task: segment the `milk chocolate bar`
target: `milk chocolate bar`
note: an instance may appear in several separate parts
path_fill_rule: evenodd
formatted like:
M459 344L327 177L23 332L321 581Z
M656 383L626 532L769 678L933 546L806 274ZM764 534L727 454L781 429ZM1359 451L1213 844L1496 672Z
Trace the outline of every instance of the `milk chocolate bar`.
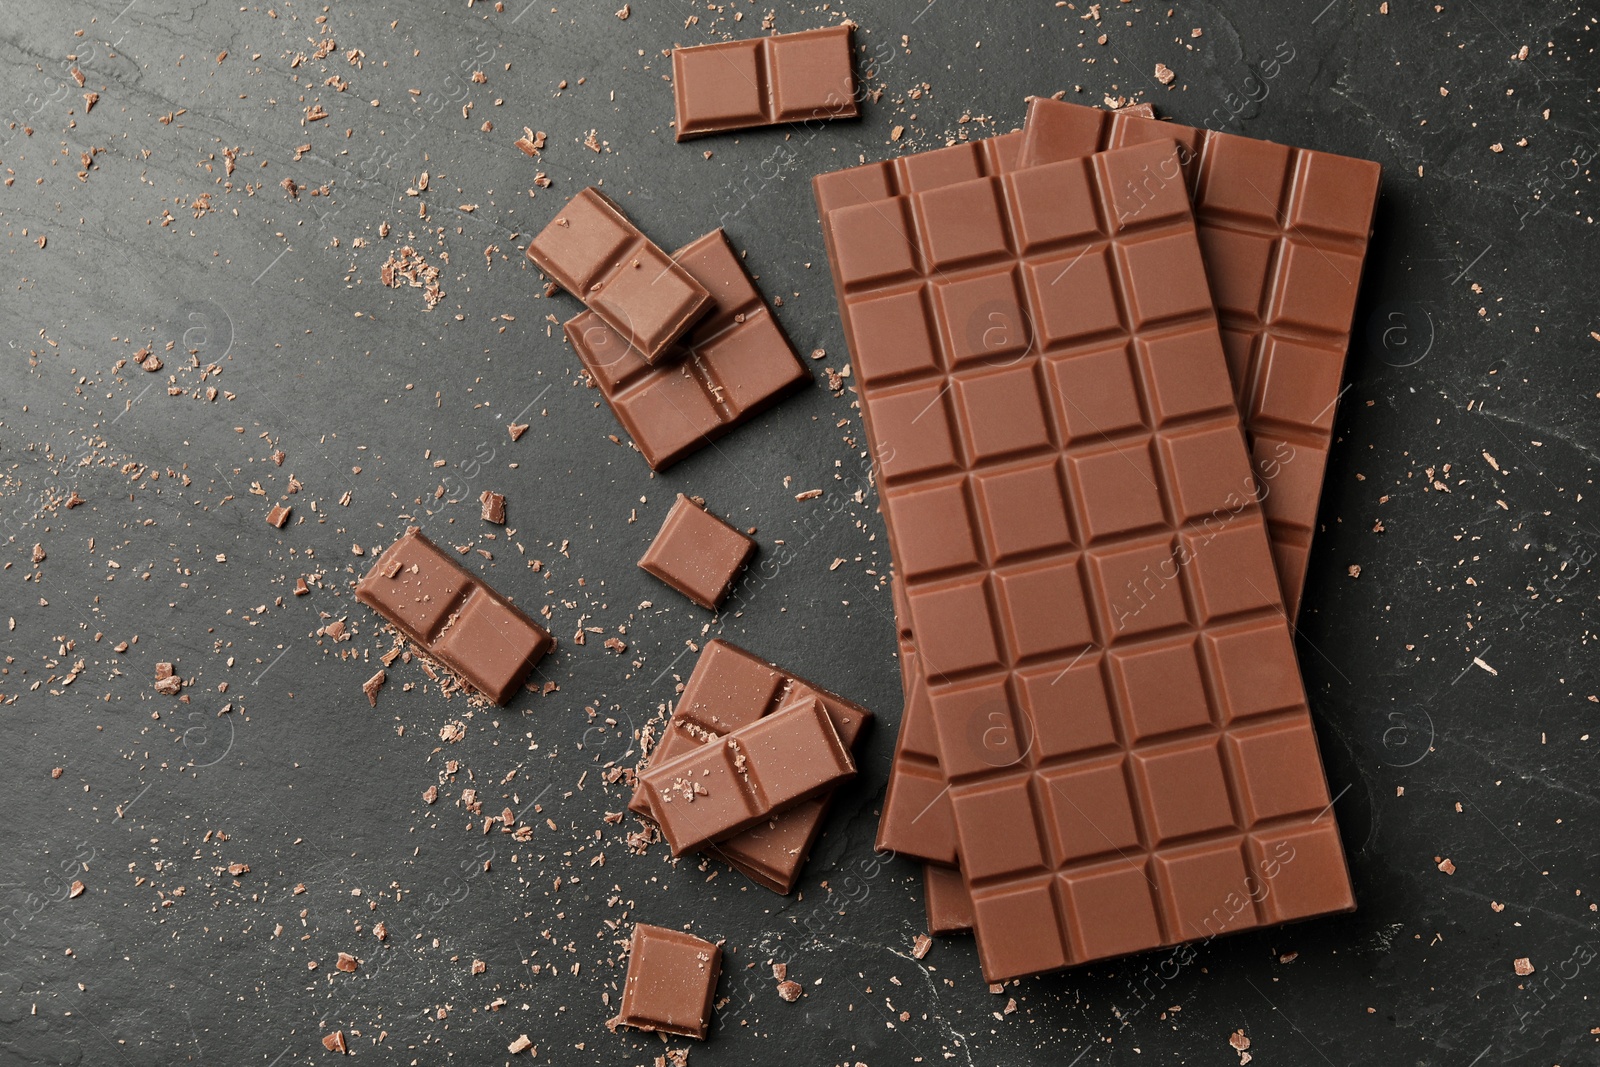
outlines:
M1310 245L1327 242L1363 257L1378 189L1378 164L1158 122L1147 104L1112 112L1038 98L1032 100L1015 166L1037 165L1162 136L1180 137L1180 164L1192 193L1206 174L1206 194L1193 205L1212 291L1239 284L1228 250L1264 237ZM1238 295L1217 305L1230 372L1255 459L1257 478L1287 607L1293 618L1303 585L1305 552L1310 540L1349 332L1347 312L1340 332L1322 333L1283 318L1269 324L1249 310L1297 305L1308 299L1348 304L1354 294L1354 279L1322 292L1322 282L1304 270L1244 273L1283 294ZM954 862L954 836L926 720L926 695L909 683L877 847L947 863ZM1349 200L1347 219L1338 225L1291 224L1292 212L1271 217L1269 208L1285 198L1282 172L1264 179L1239 162L1260 155L1270 171L1286 156L1297 202ZM1279 345L1297 334L1324 353L1312 361L1299 349Z
M880 482L897 575L903 580L985 972L992 981L1353 905L1196 237L1171 141L1003 174L984 145L934 160L912 158L818 177L816 191Z

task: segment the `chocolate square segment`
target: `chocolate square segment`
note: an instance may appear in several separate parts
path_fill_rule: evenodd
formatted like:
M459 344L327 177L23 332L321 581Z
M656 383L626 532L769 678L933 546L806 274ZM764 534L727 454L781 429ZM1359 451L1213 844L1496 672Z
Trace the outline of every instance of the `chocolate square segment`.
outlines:
M736 577L755 550L755 542L680 493L655 539L639 562L639 566L702 606L714 612L730 592Z
M575 195L527 247L527 258L559 285L582 300L648 362L655 361L712 306L711 293L641 233L609 198L592 186Z
M680 141L713 133L781 123L854 116L858 113L849 25L674 49L672 55L676 120L675 139Z
M674 79L679 141L695 133L765 124L765 91L763 83L764 51L760 41L735 41L723 43L675 49L673 55Z
M788 340L721 230L717 230L676 251L672 259L712 295L712 307L698 323L653 362L595 311L585 311L564 323L564 332L608 404L653 469L662 470L764 411L808 377Z
M438 661L496 704L505 705L554 642L549 633L412 527L382 554L356 587L357 598L378 612L426 655Z
M703 1040L708 1035L714 995L720 974L722 951L721 946L677 930L639 923L634 928L630 942L629 960L619 1015L612 1021L616 1024Z

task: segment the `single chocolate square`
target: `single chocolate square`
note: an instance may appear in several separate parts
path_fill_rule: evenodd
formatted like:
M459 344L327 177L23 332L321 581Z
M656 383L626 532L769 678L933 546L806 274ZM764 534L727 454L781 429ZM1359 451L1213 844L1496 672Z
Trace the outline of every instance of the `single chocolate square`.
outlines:
M722 954L721 946L683 932L637 922L632 933L628 965L620 1011L613 1024L704 1040L709 1030L713 999L720 973Z
M680 494L655 538L638 565L706 609L716 611L731 590L734 580L756 549L755 541Z

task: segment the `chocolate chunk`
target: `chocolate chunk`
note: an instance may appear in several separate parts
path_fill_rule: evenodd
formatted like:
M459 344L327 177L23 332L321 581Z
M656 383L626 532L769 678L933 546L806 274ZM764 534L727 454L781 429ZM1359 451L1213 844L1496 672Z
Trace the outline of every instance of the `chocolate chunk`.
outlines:
M381 614L426 654L440 662L496 704L505 705L545 653L553 647L551 635L518 608L459 565L415 528L411 528L382 554L357 586L356 597Z
M613 1024L704 1040L709 1030L714 995L720 974L722 955L721 946L683 932L637 922L631 936L628 965L620 1011Z
M675 139L680 141L710 133L781 123L856 116L858 112L849 25L673 49L672 59L676 116Z
M280 529L284 528L289 520L292 508L280 505L272 507L266 515L266 520L268 524Z
M640 567L707 609L716 611L733 587L734 580L756 549L755 542L680 493L656 536L639 563Z
M821 700L803 694L783 708L666 763L654 765L640 777L645 798L675 857L733 835L828 791L856 774L854 763L840 739Z
M993 981L1353 905L1319 762L1175 145L1166 141L1015 171L1015 142L978 144L822 176L815 184L893 548L908 607L985 974Z
M970 930L973 924L972 900L959 869L934 863L924 864L925 908L930 934L941 936Z
M640 352L646 361L653 362L710 308L712 300L706 289L638 230L609 198L591 186L577 194L529 245L526 256L550 277L582 301Z
M501 494L485 489L480 495L481 513L481 518L488 522L502 525L506 522L505 497Z
M720 229L678 250L672 258L712 294L713 308L678 343L651 363L592 311L584 311L565 324L564 331L599 390L651 467L661 471L763 411L808 378L790 343Z
M380 669L363 684L362 688L372 707L376 707L378 694L387 681L387 675L385 670Z
M928 703L927 688L919 669L914 647L903 640L901 655L906 697L875 848L946 865L957 864L957 849L945 778L939 764L939 747ZM909 610L897 618L909 621Z
M651 753L651 764L658 767L807 695L821 700L842 743L853 749L872 717L871 712L718 638L706 643L659 741ZM792 892L825 819L831 798L825 794L705 849L755 881L781 894ZM643 788L637 786L628 808L647 817L652 812Z

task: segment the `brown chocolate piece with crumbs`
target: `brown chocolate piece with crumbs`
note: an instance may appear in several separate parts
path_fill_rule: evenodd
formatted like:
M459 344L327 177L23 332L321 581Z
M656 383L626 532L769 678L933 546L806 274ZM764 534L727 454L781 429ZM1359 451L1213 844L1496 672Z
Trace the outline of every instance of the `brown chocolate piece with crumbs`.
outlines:
M759 414L809 378L788 339L720 228L677 250L672 258L711 293L714 306L681 340L651 363L594 312L586 310L565 323L564 331L590 377L651 468L661 471Z
M709 1031L713 1000L721 969L722 953L721 946L683 932L637 922L630 941L629 958L619 1014L609 1023L703 1040Z
M411 528L382 554L356 588L356 597L381 614L426 654L440 662L498 705L505 705L554 642L547 631L428 540L415 526Z
M873 716L867 709L771 664L745 650L718 638L706 643L661 736L650 754L651 764L659 766L773 712L805 695L821 700L842 743L853 749ZM792 892L825 820L832 796L823 794L738 834L707 847L706 853L723 860L758 883L781 894ZM643 789L638 787L628 805L637 815L652 815Z
M735 579L756 549L754 541L680 493L651 545L639 562L640 567L707 609L716 611L731 590Z
M802 695L781 709L664 764L653 766L640 778L646 800L675 857L751 828L768 818L822 794L855 775L855 766L820 699Z
M590 186L572 198L528 246L526 256L559 285L583 301L640 352L646 361L653 362L709 309L712 299L707 290L650 240L600 191Z
M707 134L756 126L855 116L858 112L851 46L851 29L848 25L674 49L672 55L676 118L675 139L679 141Z

